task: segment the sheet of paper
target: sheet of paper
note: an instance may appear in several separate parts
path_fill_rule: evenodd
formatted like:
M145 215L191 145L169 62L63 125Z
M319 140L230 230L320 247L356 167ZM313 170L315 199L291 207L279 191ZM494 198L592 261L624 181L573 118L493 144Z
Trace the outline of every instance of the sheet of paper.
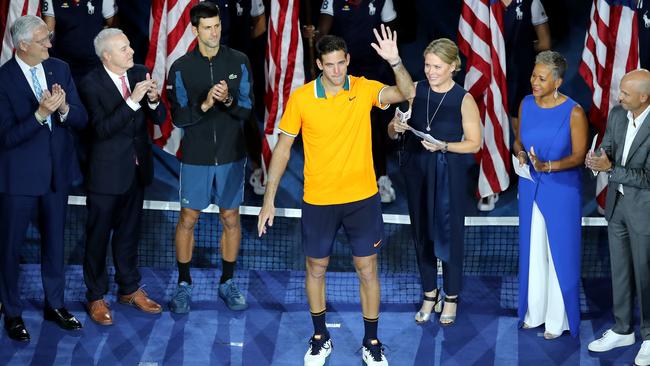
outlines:
M598 136L598 134L596 134L593 139L592 142L590 150L591 153L593 153L595 152L596 144ZM598 175L598 171L592 170L593 177Z
M426 133L417 130L411 127L410 126L410 131L416 135L418 137L425 140L426 141L439 146L443 148L444 144L442 141L436 139L430 135Z
M522 166L519 165L519 161L515 155L512 155L512 163L515 170L515 173L519 176L528 179L533 182L535 181L532 177L530 173L530 165L526 164Z

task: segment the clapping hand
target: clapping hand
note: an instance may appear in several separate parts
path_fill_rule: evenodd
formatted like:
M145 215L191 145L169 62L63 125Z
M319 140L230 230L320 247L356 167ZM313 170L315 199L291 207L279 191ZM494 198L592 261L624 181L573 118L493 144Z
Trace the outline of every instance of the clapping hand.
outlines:
M63 101L65 101L65 94L58 93L52 93L48 90L43 90L40 102L39 103L38 114L43 117L48 117L60 108Z
M609 159L603 148L601 148L597 153L592 152L594 151L589 151L586 156L585 163L586 167L594 171L602 172L603 171L608 171L612 169L612 164Z
M373 30L377 43L371 43L371 45L376 51L380 57L387 61L392 65L400 62L399 52L397 46L397 35L396 31L391 31L390 27L381 24L380 31L381 29L381 36L375 27Z
M55 95L60 97L60 104L58 108L57 109L60 114L65 115L69 110L69 106L66 101L66 94L63 88L58 84L53 84L52 89L52 95Z
M229 94L229 91L227 83L223 80L222 80L217 84L216 84L214 88L215 90L215 97L216 101L223 102L225 102Z
M140 103L144 96L149 93L153 81L148 73L147 74L146 79L141 81L136 84L129 98L136 103Z
M150 80L149 88L147 91L147 96L148 102L154 104L158 102L160 98L158 91L157 83L155 79L152 79L149 73L147 73L146 76L146 80Z

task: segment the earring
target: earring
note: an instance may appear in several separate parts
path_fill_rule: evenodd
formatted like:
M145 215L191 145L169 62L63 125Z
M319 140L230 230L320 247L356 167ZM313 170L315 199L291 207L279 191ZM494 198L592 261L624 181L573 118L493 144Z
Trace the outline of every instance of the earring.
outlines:
M556 88L553 95L554 99L558 99L559 95L558 93L558 89Z

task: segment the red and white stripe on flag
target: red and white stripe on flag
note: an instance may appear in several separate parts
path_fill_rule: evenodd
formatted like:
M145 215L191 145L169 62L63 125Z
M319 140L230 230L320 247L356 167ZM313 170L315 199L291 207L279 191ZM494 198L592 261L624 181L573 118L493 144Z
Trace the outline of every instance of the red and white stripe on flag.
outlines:
M507 111L507 92L505 58L505 43L503 35L503 3L499 0L463 0L458 35L459 50L467 57L466 74L464 88L468 90L477 102L481 116L483 143L476 157L480 165L478 192L482 198L505 190L509 185L510 155L509 150L509 121Z
M165 91L161 89L166 85L165 81L169 70L173 62L195 46L196 40L192 32L189 14L191 7L197 4L200 0L152 0L150 27L150 43L145 65L152 71L152 78L158 81L163 103L170 107ZM154 143L167 152L176 155L178 154L183 130L175 127L171 121L169 112L166 120L161 126L149 125L149 131Z
M639 67L639 44L636 9L637 0L594 0L591 10L590 23L586 36L579 72L592 92L592 104L589 114L589 119L599 133L599 141L604 135L609 112L618 102L620 80L624 74ZM604 211L607 182L607 175L602 173L597 177L596 197L600 212Z
M299 14L299 0L271 0L270 13L265 61L265 75L266 83L264 103L265 107L265 119L264 138L262 144L263 166L265 174L270 162L273 149L277 141L279 132L278 125L291 92L305 83L303 59L303 47L300 35Z
M17 18L21 16L30 14L35 15L40 15L40 4L39 0L10 0L0 2L0 65L2 65L12 57L14 49L14 46L11 39L10 28Z

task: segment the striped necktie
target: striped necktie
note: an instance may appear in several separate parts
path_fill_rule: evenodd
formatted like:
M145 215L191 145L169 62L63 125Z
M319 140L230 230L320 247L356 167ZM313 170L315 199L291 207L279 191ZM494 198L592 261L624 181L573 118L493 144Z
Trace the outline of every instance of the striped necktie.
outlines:
M124 100L128 99L131 93L130 92L126 83L126 75L123 75L119 77L121 81L122 93Z
M37 99L40 103L42 97L43 91L41 85L37 76L37 68L33 66L30 70L32 77L32 82ZM49 129L51 130L52 129L51 124L51 118L48 116L46 123L47 124Z

